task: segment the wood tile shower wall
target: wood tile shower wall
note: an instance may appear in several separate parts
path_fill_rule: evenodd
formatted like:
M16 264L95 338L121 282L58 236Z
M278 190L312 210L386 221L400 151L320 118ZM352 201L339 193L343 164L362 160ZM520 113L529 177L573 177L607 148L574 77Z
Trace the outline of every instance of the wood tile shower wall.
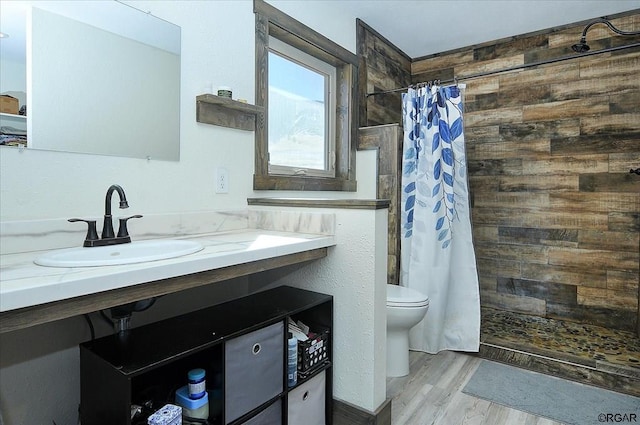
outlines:
M597 324L620 329L635 330L638 323L640 204L640 177L629 173L630 168L640 168L640 49L629 49L530 69L467 80L465 125L471 190L474 200L472 215L477 260L481 283L481 302L483 306ZM412 64L412 82L458 77L573 54L569 46L577 42L585 26L581 24L518 37L414 60ZM593 50L640 41L640 37L616 37L603 25L596 25L588 32L587 41ZM640 31L640 11L612 20L616 27L630 31Z

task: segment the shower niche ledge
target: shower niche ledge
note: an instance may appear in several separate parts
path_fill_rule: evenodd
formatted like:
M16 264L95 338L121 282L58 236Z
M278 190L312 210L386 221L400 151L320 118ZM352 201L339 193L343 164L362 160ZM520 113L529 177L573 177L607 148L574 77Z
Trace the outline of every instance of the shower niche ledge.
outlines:
M262 107L210 94L204 94L196 97L196 122L232 128L249 131L254 131L257 125L261 124L264 114L264 108Z

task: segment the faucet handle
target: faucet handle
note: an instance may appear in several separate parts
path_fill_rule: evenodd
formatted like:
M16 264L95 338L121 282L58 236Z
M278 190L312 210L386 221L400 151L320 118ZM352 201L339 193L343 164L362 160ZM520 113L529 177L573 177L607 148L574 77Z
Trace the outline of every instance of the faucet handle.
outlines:
M118 232L117 237L127 237L130 235L128 234L127 221L130 219L137 218L141 218L144 216L140 215L134 215L124 218L119 218L119 228Z
M93 246L91 242L99 239L96 228L96 220L88 220L76 218L72 218L67 220L70 222L83 222L87 223L88 227L87 233L85 239L84 246Z

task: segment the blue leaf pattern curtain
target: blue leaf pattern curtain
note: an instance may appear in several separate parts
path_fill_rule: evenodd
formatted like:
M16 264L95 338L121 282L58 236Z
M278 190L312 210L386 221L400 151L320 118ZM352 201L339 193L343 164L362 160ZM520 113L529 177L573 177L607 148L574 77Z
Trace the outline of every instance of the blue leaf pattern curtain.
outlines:
M480 308L477 270L472 240L463 125L463 107L461 90L456 86L429 86L416 89L411 88L403 96L403 124L404 130L402 176L401 221L401 284L430 296L430 305L425 319L410 331L410 348L435 354L442 350L479 351Z

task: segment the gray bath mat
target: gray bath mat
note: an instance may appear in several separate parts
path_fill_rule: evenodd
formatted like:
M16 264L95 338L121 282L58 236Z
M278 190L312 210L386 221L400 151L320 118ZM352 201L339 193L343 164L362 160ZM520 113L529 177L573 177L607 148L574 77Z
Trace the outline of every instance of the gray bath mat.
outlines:
M495 403L571 425L593 425L605 423L640 423L640 398L605 390L494 362L483 360L474 374L464 388L463 392Z

